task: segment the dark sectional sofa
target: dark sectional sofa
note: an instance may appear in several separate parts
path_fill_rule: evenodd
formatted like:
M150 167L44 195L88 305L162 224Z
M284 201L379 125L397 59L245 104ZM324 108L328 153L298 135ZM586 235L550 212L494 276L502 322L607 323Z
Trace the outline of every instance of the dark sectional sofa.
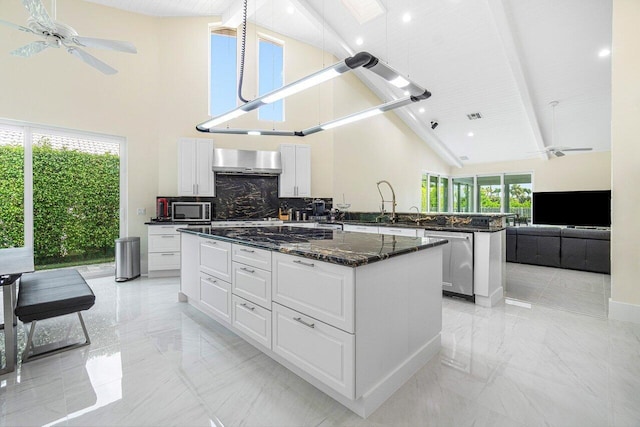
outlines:
M552 227L506 227L507 251L506 257L508 262L513 262L595 272L610 274L610 230L580 229Z

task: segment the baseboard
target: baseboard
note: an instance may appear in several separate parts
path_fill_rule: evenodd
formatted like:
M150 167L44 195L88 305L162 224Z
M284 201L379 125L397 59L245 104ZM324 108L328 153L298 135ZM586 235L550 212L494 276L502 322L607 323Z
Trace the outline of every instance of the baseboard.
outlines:
M498 304L504 300L504 291L503 287L500 287L494 291L489 297L485 297L480 295L475 294L475 303L480 306L490 308Z
M609 319L614 320L630 322L640 324L640 305L632 304L621 302L615 301L609 298Z

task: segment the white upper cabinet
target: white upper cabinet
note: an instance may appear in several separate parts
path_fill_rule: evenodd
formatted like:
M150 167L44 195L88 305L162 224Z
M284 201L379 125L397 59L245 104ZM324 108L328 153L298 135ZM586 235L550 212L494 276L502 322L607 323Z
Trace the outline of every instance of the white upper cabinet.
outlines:
M280 149L282 165L282 172L279 179L279 197L311 197L311 151L310 146L306 145L288 144L281 144Z
M212 169L214 144L212 140L197 138L181 138L178 143L178 196L215 196L214 175Z

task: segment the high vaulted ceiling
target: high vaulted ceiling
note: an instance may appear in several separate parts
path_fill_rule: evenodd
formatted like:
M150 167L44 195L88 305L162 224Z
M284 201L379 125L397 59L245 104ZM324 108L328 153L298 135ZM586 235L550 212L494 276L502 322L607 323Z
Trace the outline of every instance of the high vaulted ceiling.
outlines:
M611 0L259 0L248 0L249 20L264 27L324 49L342 58L365 49L432 92L432 98L395 111L399 116L438 153L452 165L548 157L541 151L548 146L589 147L596 151L610 151L611 89L611 56L599 56L600 51L611 48ZM238 26L241 21L242 0L85 0L153 16L186 16L221 15L227 24ZM363 73L358 73L362 80L384 100L401 95ZM361 24L346 5L348 1L363 13L377 9L384 12ZM480 113L481 119L469 120L467 114ZM551 101L558 101L553 121ZM432 130L431 121L438 121L438 126ZM405 23L405 14L411 18Z

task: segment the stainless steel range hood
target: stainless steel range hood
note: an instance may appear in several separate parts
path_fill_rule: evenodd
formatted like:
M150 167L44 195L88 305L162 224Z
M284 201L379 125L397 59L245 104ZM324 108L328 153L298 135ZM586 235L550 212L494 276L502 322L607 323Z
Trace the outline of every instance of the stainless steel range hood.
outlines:
M280 174L282 171L282 166L280 152L276 151L258 151L214 148L213 171L217 173L252 174L269 174L267 175Z

